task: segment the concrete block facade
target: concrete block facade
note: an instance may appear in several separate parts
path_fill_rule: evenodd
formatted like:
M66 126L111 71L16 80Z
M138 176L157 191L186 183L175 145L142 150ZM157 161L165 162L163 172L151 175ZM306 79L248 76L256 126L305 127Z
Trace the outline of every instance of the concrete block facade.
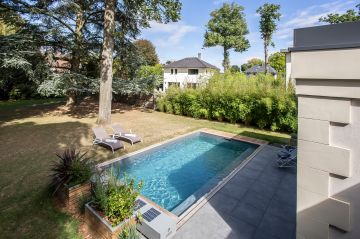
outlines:
M306 48L303 45L301 51L291 51L292 67L292 77L296 82L296 93L298 97L298 157L297 180L297 238L311 239L316 238L360 238L360 209L360 47L328 49L321 49L321 46Z

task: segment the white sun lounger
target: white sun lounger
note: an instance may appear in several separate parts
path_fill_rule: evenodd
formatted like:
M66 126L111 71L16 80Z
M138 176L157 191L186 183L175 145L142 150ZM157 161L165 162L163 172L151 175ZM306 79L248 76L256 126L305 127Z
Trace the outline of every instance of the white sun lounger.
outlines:
M111 126L113 130L113 134L115 138L130 142L133 145L135 143L141 142L142 140L142 138L133 133L130 129L129 131L124 130L124 129L120 124L116 123L114 124L111 125Z
M123 143L119 140L108 134L107 133L103 127L95 127L92 129L95 135L95 139L93 141L93 145L100 145L105 147L109 147L112 151L114 154L114 151L119 149L124 148L124 147Z

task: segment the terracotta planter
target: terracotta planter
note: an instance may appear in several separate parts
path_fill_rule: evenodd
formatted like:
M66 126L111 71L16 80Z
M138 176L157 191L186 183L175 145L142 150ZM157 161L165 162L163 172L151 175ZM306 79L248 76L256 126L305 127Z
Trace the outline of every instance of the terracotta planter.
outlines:
M85 221L87 225L88 229L88 231L92 234L93 238L112 239L118 239L118 236L121 232L126 224L135 225L136 221L135 217L130 217L132 218L128 219L113 227L108 221L103 218L104 217L89 205L92 203L87 203L85 206Z
M78 212L80 207L80 203L83 198L87 198L90 197L91 193L91 182L81 184L70 187L68 187L64 186L61 190L60 189L57 195L59 200L62 202L68 211L73 213Z

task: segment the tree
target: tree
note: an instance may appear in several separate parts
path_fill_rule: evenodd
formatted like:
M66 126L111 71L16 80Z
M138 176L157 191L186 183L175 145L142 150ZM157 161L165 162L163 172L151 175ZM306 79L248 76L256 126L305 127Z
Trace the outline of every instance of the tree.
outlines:
M0 7L0 23L1 28L0 39L0 99L13 99L28 98L36 95L36 89L41 82L48 78L49 71L44 56L40 53L41 42L45 41L43 34L38 28L28 24L17 14L11 11L3 11L3 7Z
M153 94L155 88L160 86L163 82L163 69L162 65L158 64L154 66L144 65L139 68L134 79L131 80L127 79L115 79L113 83L113 90L115 94L132 95L142 94L149 95Z
M232 65L230 69L231 72L234 73L241 72L241 71L240 67L236 65Z
M356 4L357 11L352 9L345 11L347 12L343 14L333 13L329 14L326 16L321 17L319 20L320 22L324 22L332 24L336 24L340 23L349 22L360 21L360 4L358 4L357 6Z
M0 36L7 36L13 34L17 33L16 32L16 28L13 26L9 24L7 24L3 21L0 20Z
M142 39L134 42L138 55L143 59L145 65L154 66L159 63L159 59L154 46L151 41L143 39Z
M112 59L114 51L114 39L123 39L127 37L134 38L141 33L140 28L150 27L149 22L152 20L160 22L167 23L170 21L177 21L180 16L181 3L177 0L153 0L123 1L119 5L116 0L105 0L104 29L104 34L101 67L99 115L97 121L100 124L107 124L111 122L112 83L113 71Z
M258 8L256 12L261 15L260 16L260 27L261 37L264 41L264 56L265 74L267 74L268 70L268 48L270 45L274 47L275 45L272 41L272 36L273 34L276 30L277 25L276 24L276 20L279 21L280 19L281 14L279 13L280 7L280 5L274 4L265 3L264 5Z
M206 26L207 29L204 38L204 47L222 46L224 58L223 63L224 71L228 70L230 66L229 54L229 50L233 48L235 52L243 52L247 50L250 46L249 41L245 37L249 32L248 30L243 7L239 5L234 3L230 4L225 3L221 8L214 11L210 14L211 18Z
M46 51L47 55L59 53L70 54L71 69L63 80L67 80L68 89L57 89L57 80L45 82L47 86L53 85L49 89L64 90L68 98L67 103L69 105L75 103L77 94L83 92L87 88L87 82L83 80L88 77L83 68L90 58L98 57L100 50L101 31L102 27L103 9L102 1L96 0L84 0L66 1L56 0L52 1L36 0L31 1L23 0L6 0L2 2L1 7L7 11L14 12L22 16L25 20L27 24L38 28L44 36L45 40L41 42L42 49ZM53 78L57 79L64 76L60 75L53 74Z
M249 60L248 59L247 63L242 64L241 67L241 71L244 72L248 69L254 66L261 65L265 64L264 63L263 60L257 58L253 58Z
M97 122L98 124L109 123L111 122L111 113L112 91L112 76L113 58L114 44L115 22L115 14L116 0L105 0L104 27L104 32L102 52L101 63L100 84L99 107L99 114Z
M134 44L126 39L123 40L126 40L121 43L121 48L118 44L118 49L115 54L113 70L115 71L113 73L114 77L121 79L132 80L136 78L136 73L139 68L143 65L145 65L144 58L140 57Z
M278 73L280 75L284 76L285 74L286 67L285 58L285 53L279 52L275 52L269 56L269 62L270 66L274 68Z

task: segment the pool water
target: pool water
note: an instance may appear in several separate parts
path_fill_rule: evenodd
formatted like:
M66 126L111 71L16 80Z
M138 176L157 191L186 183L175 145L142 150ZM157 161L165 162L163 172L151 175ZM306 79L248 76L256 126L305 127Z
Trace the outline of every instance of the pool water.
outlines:
M164 144L113 163L111 166L118 168L129 176L137 181L143 180L144 184L141 193L143 195L169 211L177 215L181 215L184 211L213 188L221 179L225 177L255 150L259 146L252 144L235 140L230 140L210 134L201 132L195 133Z

